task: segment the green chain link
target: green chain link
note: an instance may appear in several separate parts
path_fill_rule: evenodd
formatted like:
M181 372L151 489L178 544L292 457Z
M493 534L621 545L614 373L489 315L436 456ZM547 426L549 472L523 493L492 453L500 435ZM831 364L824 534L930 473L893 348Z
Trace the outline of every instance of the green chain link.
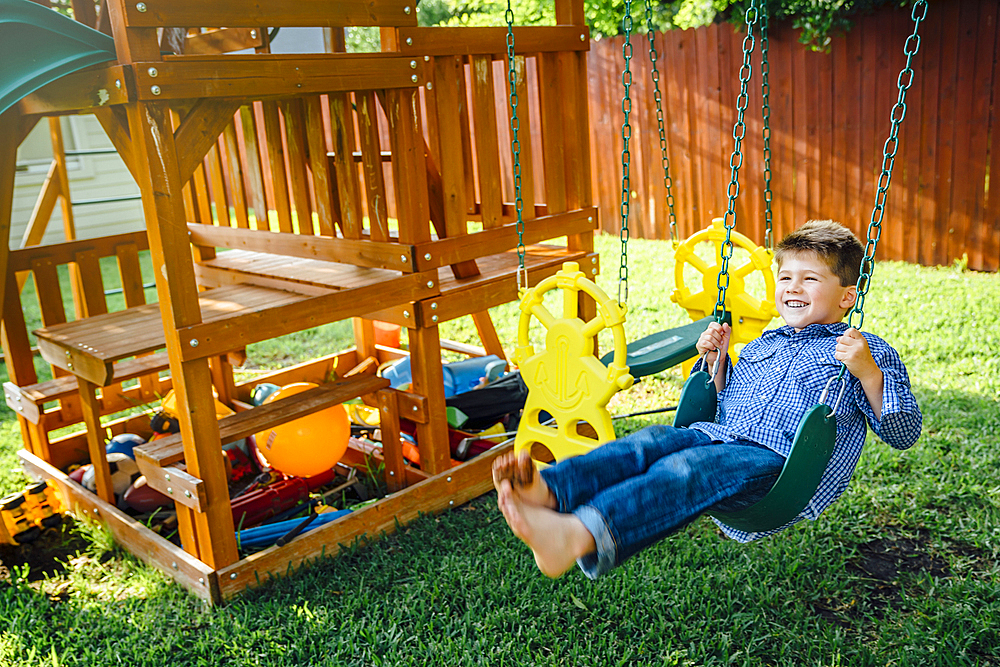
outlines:
M672 245L675 250L679 247L679 238L672 191L672 180L670 174L670 165L667 150L662 103L662 97L659 85L660 76L657 65L658 55L655 45L655 33L652 19L653 13L651 0L645 0L645 11L649 49L649 56L652 66L651 77L653 84L657 119L667 207L668 209L669 231Z
M518 97L516 86L516 74L513 27L514 15L511 6L511 0L508 0L505 16L507 24L507 45L509 96L511 108L511 115L510 126L512 135L511 146L513 157L513 172L515 196L515 206L517 218L516 223L518 238L517 250L518 260L517 282L519 291L526 290L528 285L527 276L525 265L524 225L522 213L523 205L521 186L521 170L519 158L520 148L518 135L519 129L519 120L517 114Z
M753 29L757 22L759 13L757 0L753 0L745 15L747 33L743 42L743 63L739 71L740 93L737 99L737 120L733 128L734 148L730 161L731 179L728 189L728 203L724 221L726 236L721 248L721 265L717 280L718 295L715 310L716 321L721 324L724 316L726 291L730 285L729 265L733 252L732 232L736 223L735 203L739 193L738 173L743 161L741 149L746 130L744 118L748 102L748 83L752 75L751 56L755 43Z
M905 95L912 84L914 75L912 67L913 58L919 50L920 45L919 26L926 16L927 8L926 0L917 0L912 8L911 17L915 23L913 33L907 37L904 47L906 62L897 79L898 95L897 100L891 111L891 127L889 136L884 145L882 170L877 182L876 201L872 213L868 230L864 257L861 264L861 274L857 283L857 299L848 316L848 325L858 329L863 326L864 318L863 308L866 295L871 285L871 280L874 269L874 257L881 234L881 228L887 192L889 187L898 145L898 129L906 114ZM858 317L857 325L853 324L856 313Z
M771 165L770 132L769 122L770 118L769 93L769 71L768 54L769 50L768 29L768 13L766 0L760 0L761 42L761 80L762 102L764 178L765 228L764 247L769 253L773 254L774 243L773 238L772 195L771 180L772 176Z
M630 88L632 84L632 78L630 70L630 61L632 57L631 34L633 23L631 12L631 0L625 0L625 14L623 20L623 27L625 38L623 46L624 67L622 77L624 92L622 107L624 118L622 129L623 148L622 153L622 185L620 211L621 215L621 251L618 288L618 304L627 305L628 289L627 245L629 238L629 229L628 222L630 202L630 181L629 172L630 162L629 141L631 137L631 126L629 122L631 107Z

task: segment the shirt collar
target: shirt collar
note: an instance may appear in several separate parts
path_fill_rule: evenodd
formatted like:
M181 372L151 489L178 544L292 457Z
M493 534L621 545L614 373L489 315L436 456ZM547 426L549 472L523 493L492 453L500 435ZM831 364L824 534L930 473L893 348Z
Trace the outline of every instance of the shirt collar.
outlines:
M820 324L811 324L797 333L790 325L784 325L776 329L769 330L764 332L763 336L774 336L779 335L789 338L795 336L808 338L834 336L840 336L849 327L846 322L840 321L840 322Z

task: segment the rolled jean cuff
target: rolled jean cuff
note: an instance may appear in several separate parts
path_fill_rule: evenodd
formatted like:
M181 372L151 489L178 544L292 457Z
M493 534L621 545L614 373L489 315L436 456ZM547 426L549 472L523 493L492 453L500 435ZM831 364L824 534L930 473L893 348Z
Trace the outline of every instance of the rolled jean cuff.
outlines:
M577 564L588 578L594 579L614 568L617 560L617 548L613 537L603 517L593 506L583 505L576 509L573 513L584 525L593 537L596 545L596 551L577 559Z

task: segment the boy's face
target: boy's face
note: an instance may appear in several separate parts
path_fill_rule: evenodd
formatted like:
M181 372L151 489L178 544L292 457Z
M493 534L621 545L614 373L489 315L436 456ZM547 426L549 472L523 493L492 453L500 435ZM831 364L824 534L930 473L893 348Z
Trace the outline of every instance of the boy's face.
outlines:
M841 321L847 310L854 305L857 296L855 285L843 286L826 262L815 253L806 251L788 256L778 270L775 299L778 312L788 325L799 331L811 324L827 324Z

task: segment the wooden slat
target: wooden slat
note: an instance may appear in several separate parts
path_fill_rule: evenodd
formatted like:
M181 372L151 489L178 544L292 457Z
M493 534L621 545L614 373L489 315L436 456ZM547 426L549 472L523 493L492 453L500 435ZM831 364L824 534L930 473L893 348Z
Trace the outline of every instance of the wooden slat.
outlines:
M482 56L473 56L471 60L472 82L472 111L475 136L476 162L480 195L480 209L484 228L493 228L499 225L502 212L502 201L496 114L494 92L492 59Z
M422 270L444 265L454 264L515 248L518 242L516 223L510 223L496 228L480 232L470 236L439 240L418 246L416 252L418 269ZM540 217L525 222L523 239L525 244L534 244L564 235L591 233L596 227L596 210L592 208ZM426 258L425 254L431 254L430 260Z
M384 178L375 94L371 91L356 92L359 135L362 157L362 171L364 180L371 239L375 241L389 241L389 234L386 190Z
M107 305L105 300L103 279L100 267L99 256L91 251L83 251L76 253L74 260L79 272L82 284L83 308L82 317L89 317L106 313Z
M400 40L400 52L404 54L440 56L507 54L507 27L469 27L455 28L434 26L426 27L401 28L398 32ZM590 46L589 29L584 26L515 26L513 32L517 53L531 53L565 51L587 51Z
M371 241L321 237L304 238L297 234L285 233L273 233L263 234L235 229L219 228L209 228L204 226L190 225L191 241L196 244L266 252L297 257L322 259L362 266L413 271L411 248L394 243L382 243Z
M221 156L221 163L228 195L228 200L232 203L236 225L241 228L248 228L249 224L247 203L244 188L244 179L235 127L231 122L225 128L219 142L219 149Z
M333 155L331 159L334 169L337 192L340 206L340 220L344 237L350 239L360 239L362 230L362 216L361 199L358 183L358 173L352 156L356 145L354 133L354 123L351 100L346 93L330 93L329 98L332 145Z
M353 26L416 26L415 4L410 0L338 0L337 4L322 0L298 0L294 3L277 5L249 4L240 0L219 0L209 3L203 3L196 0L152 0L142 3L125 3L126 24L133 27L156 27L221 26L254 28L260 26L334 27Z
M255 229L268 230L268 217L265 190L254 111L254 105L245 105L240 107L239 112L240 123L238 129L240 156L244 171L247 203L251 208L255 217Z
M255 587L271 579L287 575L297 567L321 556L329 557L339 552L342 545L351 544L361 537L391 534L400 526L427 512L436 512L455 507L490 490L492 485L489 471L495 458L510 451L512 445L493 449L460 466L437 475L390 496L369 507L301 535L283 548L273 548L257 553L218 573L222 598L228 599L251 587Z
M314 96L302 99L305 127L305 134L309 160L308 164L313 190L314 211L317 217L318 231L321 235L332 236L334 232L334 214L331 177L327 155L328 149L323 121L323 112L321 98Z
M272 428L358 396L369 394L388 387L390 381L376 376L360 376L355 378L322 385L245 411L232 414L219 420L219 431L222 444L228 444L255 434L267 428ZM179 433L138 446L135 450L137 460L143 461L145 465L160 467L172 465L182 460L184 454Z
M310 235L314 233L312 215L306 171L306 163L308 159L304 134L304 119L302 115L302 107L299 98L279 102L285 133L285 140L288 175L288 187L295 210L297 226L296 230L299 234Z
M430 220L426 171L425 144L423 138L419 98L415 90L387 90L381 101L389 122L392 155L393 180L396 193L396 207L399 226L399 242L413 245L430 239L429 219Z
M276 212L280 232L292 232L293 228L290 204L288 194L281 128L277 101L264 101L262 111L265 134L258 133L258 141L265 142L260 152L266 153L267 159L266 167L270 175L268 181L270 185L269 192L273 198L271 206Z
M120 544L141 560L163 572L199 597L210 602L218 599L215 573L212 568L163 538L113 505L100 500L96 496L68 478L62 471L34 455L23 451L18 454L27 472L37 479L50 479L56 484L65 503L77 515L94 517L104 522Z
M437 280L430 274L410 274L389 283L380 283L344 292L289 300L275 305L267 304L230 313L226 317L177 329L182 341L182 356L187 360L210 357L254 343L356 315L359 303L399 303L412 298L430 296L437 292ZM196 346L190 344L194 340L199 341Z
M266 55L187 56L154 63L136 63L136 93L139 99L147 101L210 98L258 98L264 95L290 95L351 91L357 89L414 88L423 84L421 68L411 66L413 59L392 54L372 54ZM152 67L158 72L155 78L148 73Z
M536 202L534 180L534 156L532 142L531 108L529 102L526 59L518 56L515 61L516 90L518 98L518 131L521 197L523 201L524 210L522 216L528 218L533 217L534 206ZM509 113L509 121L513 113L513 109L508 103ZM589 141L589 137L584 140Z
M207 174L211 201L214 206L215 219L218 225L225 227L231 227L230 204L221 165L218 142L213 144L206 154L204 166Z

